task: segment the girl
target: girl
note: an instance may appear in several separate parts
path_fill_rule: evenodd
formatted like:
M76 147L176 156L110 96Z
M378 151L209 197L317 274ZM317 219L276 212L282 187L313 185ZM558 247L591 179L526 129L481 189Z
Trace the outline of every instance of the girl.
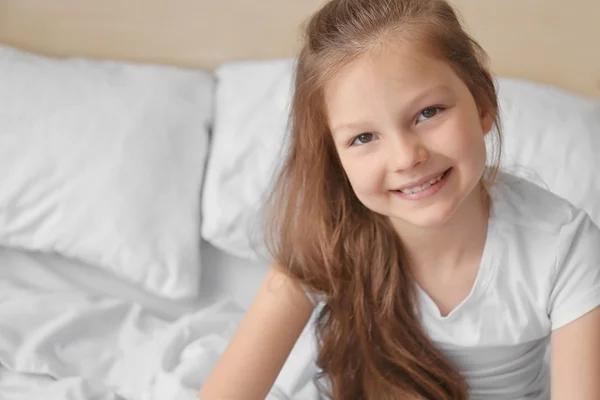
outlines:
M320 303L317 330L320 347L317 363L327 383L323 393L334 399L506 399L599 400L600 392L600 231L585 213L537 186L497 172L498 156L487 170L485 136L499 134L498 107L494 84L484 64L484 52L462 29L454 10L443 0L331 0L311 19L297 66L289 153L268 205L270 216L269 244L276 261L233 340L203 388L202 399L264 399L313 310L313 303ZM545 352L551 342L551 371L546 371Z

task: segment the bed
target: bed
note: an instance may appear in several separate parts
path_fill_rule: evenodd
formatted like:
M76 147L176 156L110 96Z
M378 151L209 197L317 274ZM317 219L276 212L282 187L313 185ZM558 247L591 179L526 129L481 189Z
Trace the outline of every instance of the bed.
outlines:
M255 239L257 207L279 153L267 140L259 155L240 131L255 139L260 132L285 132L294 55L299 45L299 27L323 0L222 0L146 1L0 0L0 195L0 399L115 400L193 399L253 298L269 266L268 257ZM490 54L492 72L498 77L506 137L504 166L525 165L521 173L569 199L600 223L600 178L595 173L600 166L600 54L598 50L600 1L572 0L567 8L560 0L454 0L468 28ZM297 343L269 398L274 399L318 399L313 379L315 346L310 324Z

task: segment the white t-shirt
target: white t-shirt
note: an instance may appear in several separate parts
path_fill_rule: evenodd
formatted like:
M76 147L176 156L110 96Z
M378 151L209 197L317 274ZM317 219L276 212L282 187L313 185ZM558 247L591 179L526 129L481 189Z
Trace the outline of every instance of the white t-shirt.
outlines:
M600 305L600 231L585 212L576 208L565 200L527 181L505 174L500 174L490 193L492 204L486 242L480 267L474 286L465 300L446 317L441 317L438 308L424 291L418 290L423 327L433 341L466 378L471 390L471 399L549 400L549 370L546 355L551 332L577 319Z
M471 400L550 400L549 362L547 352L551 333L600 306L600 230L591 220L587 214L556 195L528 181L506 174L500 174L490 192L492 203L485 247L477 277L469 295L446 317L442 317L436 305L424 291L418 289L420 311L425 330L437 347L444 353L467 380L470 388Z

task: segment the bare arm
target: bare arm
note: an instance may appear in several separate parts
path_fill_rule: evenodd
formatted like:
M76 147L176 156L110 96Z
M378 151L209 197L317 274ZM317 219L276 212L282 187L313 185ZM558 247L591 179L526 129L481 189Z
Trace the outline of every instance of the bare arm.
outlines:
M552 371L551 386L552 391L551 396L552 400L595 400L600 399L600 306L596 309L567 325L553 332L551 342Z
M313 310L313 305L300 286L281 272L280 268L274 265L268 273L256 297L225 352L203 386L199 396L203 400L263 400L270 390L284 363L305 326Z

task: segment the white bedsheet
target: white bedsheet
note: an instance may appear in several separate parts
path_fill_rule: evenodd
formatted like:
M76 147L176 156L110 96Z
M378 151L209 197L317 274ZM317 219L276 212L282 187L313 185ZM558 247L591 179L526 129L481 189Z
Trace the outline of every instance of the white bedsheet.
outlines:
M214 290L196 302L178 303L155 298L81 265L60 257L27 253L0 247L0 400L36 399L65 400L139 400L194 399L201 384L215 363L234 331L265 270L255 270L250 281L240 273L239 282L223 275L223 271L236 272L232 266L214 265L221 275L209 273L205 278L209 285L236 291L245 286L244 294ZM269 399L318 399L313 379L314 339L309 325L296 345L277 381Z

